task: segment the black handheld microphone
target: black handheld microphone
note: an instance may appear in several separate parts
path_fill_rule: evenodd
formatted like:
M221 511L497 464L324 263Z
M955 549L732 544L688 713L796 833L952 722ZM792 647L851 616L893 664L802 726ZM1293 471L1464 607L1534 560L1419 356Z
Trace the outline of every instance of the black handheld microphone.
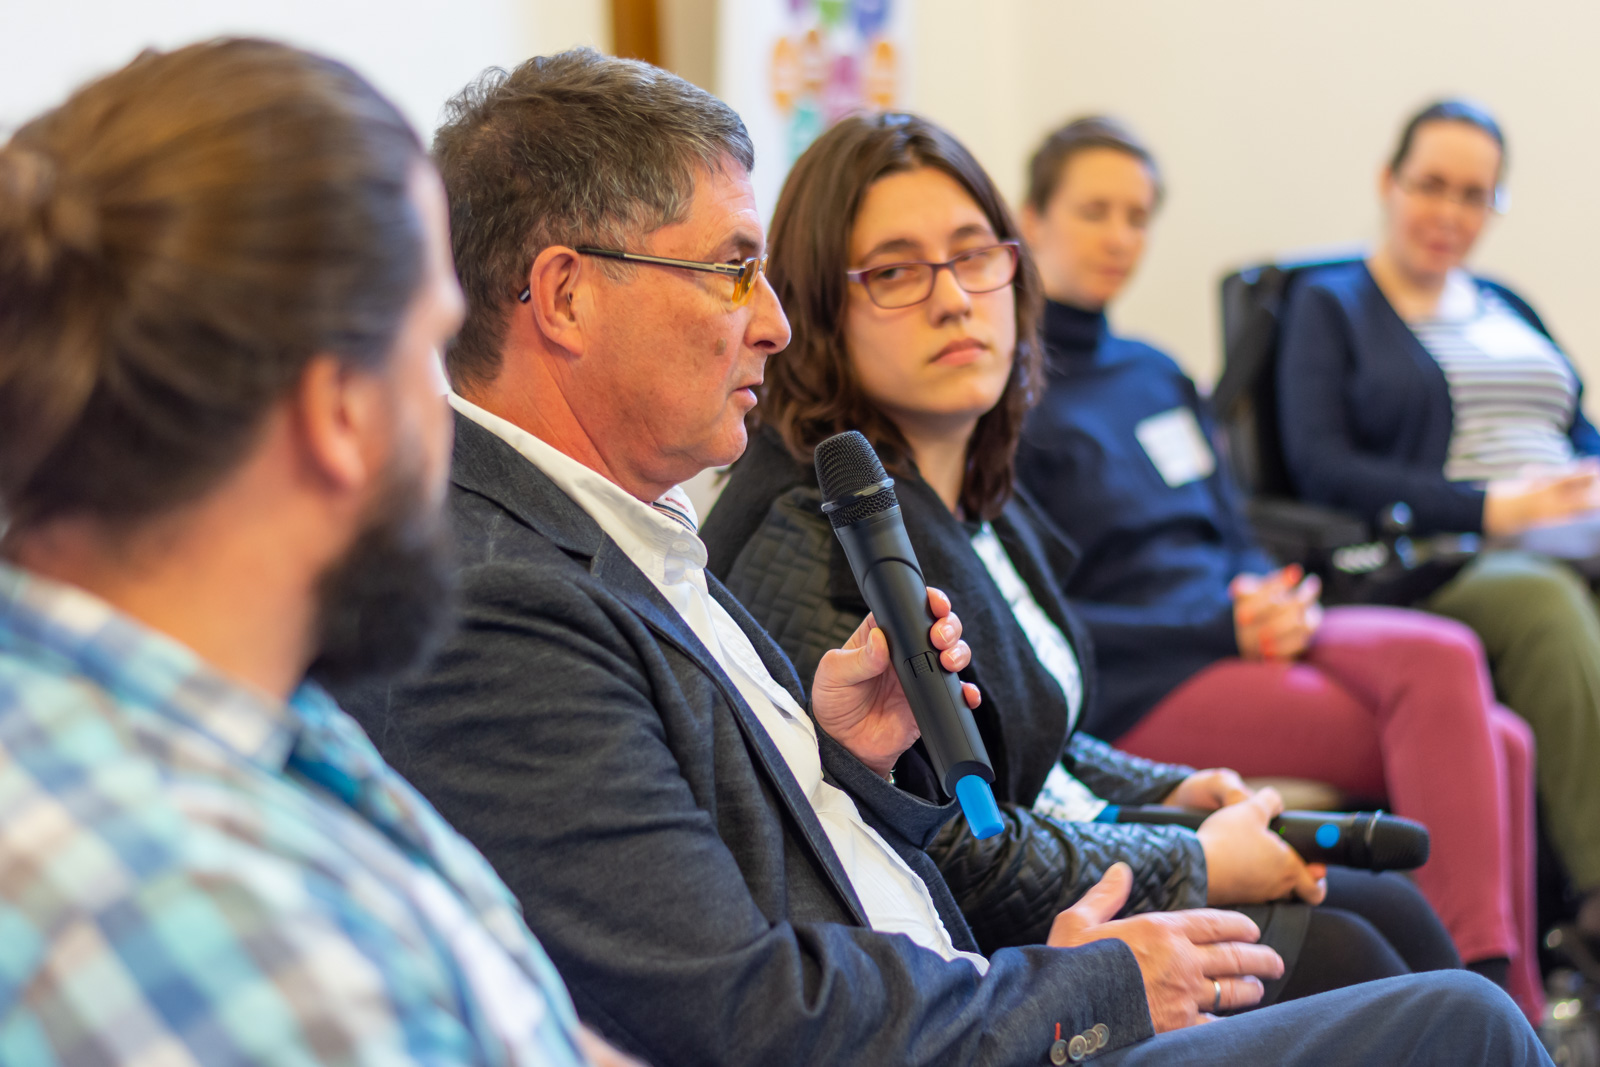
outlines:
M823 440L815 450L816 470L826 513L849 561L858 586L886 639L893 663L945 794L956 797L975 837L986 838L1001 832L1002 820L990 786L995 774L956 676L944 669L928 635L934 619L928 606L926 582L906 533L892 483L870 443L857 431L848 431Z
M1381 812L1335 813L1301 811L1285 811L1269 824L1305 861L1339 865L1376 871L1413 869L1426 863L1431 849L1428 829L1418 822ZM1210 812L1167 806L1106 806L1096 818L1097 822L1164 824L1198 829Z

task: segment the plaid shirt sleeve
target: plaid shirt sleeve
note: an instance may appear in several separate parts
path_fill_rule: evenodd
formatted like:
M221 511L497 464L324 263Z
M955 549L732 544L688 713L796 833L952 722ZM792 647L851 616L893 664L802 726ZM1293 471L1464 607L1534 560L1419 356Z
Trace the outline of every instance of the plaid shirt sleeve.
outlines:
M581 1064L560 1007L546 1002L522 1014L528 1025L518 1034L496 1033L460 979L438 932L400 912L385 915L367 894L343 886L349 875L307 871L239 843L207 844L215 861L135 881L138 853L117 855L88 841L67 839L73 847L57 855L7 856L0 891L10 901L17 876L69 876L83 888L78 900L59 903L45 928L8 906L0 910L0 999L11 1006L0 1025L0 1064L69 1064Z
M363 735L325 700L297 711L263 704L156 639L74 600L25 588L0 597L0 1065L463 1065L576 1067L587 1062L575 1045L576 1017L562 984L486 862L378 759ZM310 752L351 788L343 790L299 769L301 751Z

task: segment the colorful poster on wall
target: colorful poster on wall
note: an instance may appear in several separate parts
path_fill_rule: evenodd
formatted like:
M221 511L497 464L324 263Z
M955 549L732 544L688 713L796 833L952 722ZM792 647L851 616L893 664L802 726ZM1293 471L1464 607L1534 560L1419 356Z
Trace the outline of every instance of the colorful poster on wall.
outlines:
M758 160L754 179L762 209L769 215L784 175L797 157L834 120L859 109L907 108L907 66L911 0L747 0L739 4L720 4L719 92L744 118L756 143Z
M900 103L898 46L886 34L895 0L781 0L788 10L788 28L772 46L770 64L772 101L785 122L786 164L791 164L821 131L844 115L862 108L886 110Z

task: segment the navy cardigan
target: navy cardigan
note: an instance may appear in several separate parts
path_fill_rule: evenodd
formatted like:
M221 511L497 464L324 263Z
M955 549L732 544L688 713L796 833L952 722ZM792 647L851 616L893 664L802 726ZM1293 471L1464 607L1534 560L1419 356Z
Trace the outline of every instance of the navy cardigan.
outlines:
M1443 473L1452 434L1452 403L1443 370L1385 298L1363 262L1314 269L1294 286L1284 316L1278 366L1279 424L1289 475L1298 495L1310 502L1349 509L1370 520L1391 503L1404 502L1411 507L1418 532L1481 532L1484 490L1474 484L1448 481ZM1581 412L1581 383L1578 404L1569 434L1577 455L1600 454L1600 436ZM1550 334L1531 307L1507 287L1475 278L1481 289L1492 290L1542 334Z
M1114 742L1177 686L1215 661L1238 654L1228 582L1240 572L1267 573L1276 566L1258 548L1221 462L1210 476L1175 488L1167 485L1134 434L1145 418L1178 408L1189 409L1210 438L1210 418L1193 384L1167 355L1146 344L1109 333L1104 316L1051 301L1045 310L1046 390L1027 420L1017 458L1017 474L1024 487L1081 553L1081 564L1066 577L1064 591L1091 635L1101 682L1099 698L1086 712L1084 730Z

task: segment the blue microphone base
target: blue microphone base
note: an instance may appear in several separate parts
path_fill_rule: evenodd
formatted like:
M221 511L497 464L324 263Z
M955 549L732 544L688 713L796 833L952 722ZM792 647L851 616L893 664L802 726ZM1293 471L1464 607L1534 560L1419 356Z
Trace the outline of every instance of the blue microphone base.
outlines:
M1004 827L1000 812L989 783L976 774L968 774L956 782L955 795L975 837L979 839L985 839L999 834Z

